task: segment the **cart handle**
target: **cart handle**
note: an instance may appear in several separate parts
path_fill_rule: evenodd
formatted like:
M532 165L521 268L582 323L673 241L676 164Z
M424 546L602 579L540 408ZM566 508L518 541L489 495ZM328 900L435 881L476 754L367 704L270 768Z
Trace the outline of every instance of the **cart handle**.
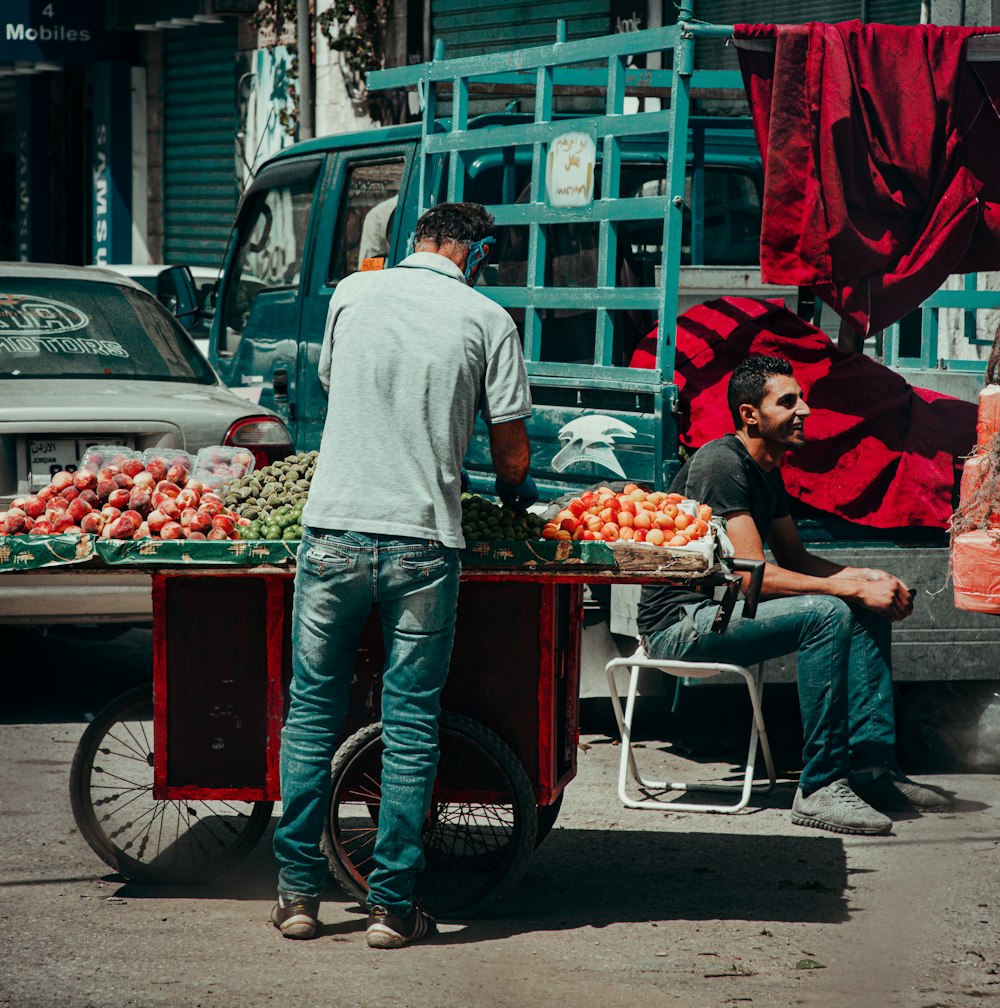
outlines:
M742 578L736 575L741 572L749 572L751 576L744 595L743 617L747 619L755 619L766 561L732 558L729 565L733 573L724 575L727 584L719 608L712 626L712 632L723 633L727 628L742 585Z

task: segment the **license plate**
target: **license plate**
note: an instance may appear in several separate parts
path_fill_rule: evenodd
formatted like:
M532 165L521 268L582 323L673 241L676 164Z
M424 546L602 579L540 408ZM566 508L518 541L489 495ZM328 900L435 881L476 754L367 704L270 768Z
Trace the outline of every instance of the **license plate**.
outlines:
M28 440L28 465L32 492L50 484L53 475L60 470L76 471L80 456L79 442L75 439L50 439L48 440Z

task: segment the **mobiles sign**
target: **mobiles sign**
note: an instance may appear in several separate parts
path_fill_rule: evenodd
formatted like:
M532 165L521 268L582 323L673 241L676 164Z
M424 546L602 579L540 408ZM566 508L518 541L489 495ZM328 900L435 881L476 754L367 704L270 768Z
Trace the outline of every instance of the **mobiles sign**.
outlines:
M0 61L38 61L43 60L61 62L86 61L104 56L109 39L103 24L103 8L102 4L72 3L68 0L3 0L0 27Z

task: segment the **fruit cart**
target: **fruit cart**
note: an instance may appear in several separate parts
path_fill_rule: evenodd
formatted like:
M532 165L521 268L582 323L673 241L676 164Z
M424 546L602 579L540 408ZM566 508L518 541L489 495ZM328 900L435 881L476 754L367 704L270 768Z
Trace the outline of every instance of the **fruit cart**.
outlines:
M248 854L266 830L279 792L278 755L291 664L290 627L293 577L291 544L125 543L106 562L144 563L153 576L154 687L134 690L111 704L85 729L70 774L72 806L80 831L101 858L132 880L187 884L213 878ZM427 861L419 896L440 917L476 916L500 899L521 877L534 849L556 820L564 788L575 775L583 584L724 578L709 552L658 551L654 567L630 565L604 543L477 543L465 552L452 670L442 700L440 765L424 839ZM362 640L345 737L332 766L332 793L325 840L333 874L349 895L363 901L378 818L380 757L379 694L383 652L377 620L372 620ZM196 554L243 551L237 562L203 566Z

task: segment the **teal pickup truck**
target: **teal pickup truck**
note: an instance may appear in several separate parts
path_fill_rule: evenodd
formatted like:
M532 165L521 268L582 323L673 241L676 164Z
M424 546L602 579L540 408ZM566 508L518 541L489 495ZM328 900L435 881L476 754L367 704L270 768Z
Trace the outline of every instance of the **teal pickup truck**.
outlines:
M616 256L600 236L610 228L591 211L584 217L553 209L542 218L531 201L534 121L522 114L494 114L472 118L463 134L483 144L464 159L463 198L490 205L501 224L497 251L480 282L483 292L507 305L523 329L535 411L532 423L533 467L543 493L552 496L607 474L658 483L667 479L675 453L672 378L626 368L634 345L655 326L662 284L668 145L662 137L637 135L621 140L619 172L612 183L600 164L594 165L594 187L613 186L621 196L620 208L638 205L643 215L615 222ZM328 303L339 279L361 268L384 268L401 260L421 208L420 184L430 184L432 204L449 196L443 155L423 155L423 128L416 124L313 140L288 149L262 167L244 197L224 270L210 344L211 360L229 385L240 387L283 416L299 449L318 448L327 405L315 369ZM680 307L732 290L762 291L757 266L762 165L747 118L723 121L705 117L690 122L693 152L686 170L686 202L693 204L680 240ZM492 485L485 428L481 428L467 460L474 487ZM597 412L614 417L614 427L589 434L586 420ZM559 118L552 127L570 133L579 129L579 119ZM527 272L545 258L541 284L527 284ZM448 120L434 124L445 138ZM604 444L618 430L620 443ZM542 255L534 231L547 245Z
M684 20L676 26L452 60L439 51L432 62L369 74L370 87L416 89L423 113L421 123L304 141L264 163L244 195L222 271L209 347L210 359L227 383L283 416L298 451L319 447L326 406L316 371L327 306L338 281L355 270L388 268L402 259L419 213L442 199L484 202L496 216L500 241L478 288L510 311L520 327L534 404L530 426L533 473L544 501L603 480L635 480L663 489L679 466L672 321L687 307L728 293L781 298L798 310L798 289L762 285L758 266L762 181L761 160L747 116L700 114L706 108L735 110L744 90L738 72L697 69L693 46L724 45L733 28ZM899 541L834 522L803 526L804 537L833 558L893 570L918 591L917 613L896 632L898 679L996 679L997 623L988 617L955 610L945 587L948 569L947 536L940 532ZM928 304L916 347L895 328L867 349L904 372L913 384L943 387L933 377L961 375L973 394L983 366L972 362L931 373L943 355L927 348L937 338L938 304ZM480 424L465 462L475 490L492 488L486 429ZM659 323L655 368L629 367L633 347ZM944 294L943 307L985 307L989 296L966 283L966 291ZM499 93L524 109L472 116L469 105ZM795 659L768 670L771 678L792 679ZM656 56L646 63L671 69L634 69L628 64L636 54ZM628 615L611 628L628 631Z

